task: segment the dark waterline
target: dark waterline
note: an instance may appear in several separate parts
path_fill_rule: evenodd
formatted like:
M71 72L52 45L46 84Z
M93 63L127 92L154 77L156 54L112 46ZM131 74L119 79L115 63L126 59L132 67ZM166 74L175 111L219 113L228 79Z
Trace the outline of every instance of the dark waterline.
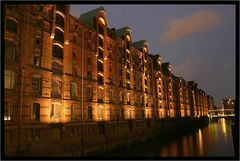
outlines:
M170 136L165 136L161 138L148 141L141 144L134 145L130 147L120 150L103 154L103 156L146 156L167 157L184 157L191 156L195 157L199 156L211 157L211 156L218 157L225 156L230 157L234 157L234 152L232 136L231 129L231 122L226 121L223 117L216 122L213 122L206 126L197 130L183 134L177 133Z

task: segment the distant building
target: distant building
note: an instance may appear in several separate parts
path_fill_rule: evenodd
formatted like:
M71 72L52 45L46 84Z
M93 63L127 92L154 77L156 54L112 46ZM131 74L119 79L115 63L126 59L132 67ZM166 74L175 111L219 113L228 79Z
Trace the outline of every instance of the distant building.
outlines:
M235 99L231 99L225 98L222 100L222 108L227 109L235 109Z

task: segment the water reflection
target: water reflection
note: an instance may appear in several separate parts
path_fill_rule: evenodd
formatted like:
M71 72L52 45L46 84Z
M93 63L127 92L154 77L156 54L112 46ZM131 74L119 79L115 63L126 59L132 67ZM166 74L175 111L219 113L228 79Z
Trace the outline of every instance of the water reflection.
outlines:
M175 156L234 156L234 152L232 139L231 128L230 122L228 122L224 119L220 119L216 122L212 123L205 127L197 130L189 134L179 135L170 138L166 138L159 140L150 141L150 142L130 147L128 149L121 151L113 152L105 155L118 156L149 156L149 154L152 156L170 157Z

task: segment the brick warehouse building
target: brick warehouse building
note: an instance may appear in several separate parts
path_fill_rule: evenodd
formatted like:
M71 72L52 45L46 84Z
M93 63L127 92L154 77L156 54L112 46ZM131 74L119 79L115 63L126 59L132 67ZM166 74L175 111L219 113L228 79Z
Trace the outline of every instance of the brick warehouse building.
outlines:
M64 137L71 137L81 138L81 146L83 142L89 145L95 140L88 141L88 137L97 138L97 136L112 130L107 136L117 139L122 137L127 133L128 137L139 134L129 134L128 131L139 130L150 127L153 120L159 120L167 118L190 118L206 116L209 110L214 106L213 97L206 94L203 90L199 89L194 81L187 81L180 77L175 76L172 71L172 65L168 62L163 63L159 55L152 55L148 53L148 44L145 39L132 43L131 30L128 26L118 29L107 27L106 13L105 9L101 7L83 14L78 19L70 15L70 5L54 5L50 4L38 5L4 5L4 114L5 148L10 149L6 153L13 156L16 150L13 145L18 145L16 137L16 129L20 129L19 140L27 141L32 143L45 137L57 139L50 136L51 134L45 131L47 126L56 127L61 126L57 131L51 131L64 142ZM144 120L150 120L146 126ZM27 147L24 143L22 149ZM69 134L64 133L69 130ZM31 152L34 153L34 147Z

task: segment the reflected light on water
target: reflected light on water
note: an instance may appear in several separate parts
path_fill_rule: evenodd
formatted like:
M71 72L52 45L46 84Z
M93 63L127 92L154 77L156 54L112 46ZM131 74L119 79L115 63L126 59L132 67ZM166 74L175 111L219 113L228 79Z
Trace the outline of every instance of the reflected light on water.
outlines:
M198 134L199 148L199 153L202 157L203 153L203 142L202 133L202 129L200 129L198 130Z
M227 132L226 127L226 125L225 118L220 118L219 122L221 123L220 126L221 124L221 129L225 136Z

